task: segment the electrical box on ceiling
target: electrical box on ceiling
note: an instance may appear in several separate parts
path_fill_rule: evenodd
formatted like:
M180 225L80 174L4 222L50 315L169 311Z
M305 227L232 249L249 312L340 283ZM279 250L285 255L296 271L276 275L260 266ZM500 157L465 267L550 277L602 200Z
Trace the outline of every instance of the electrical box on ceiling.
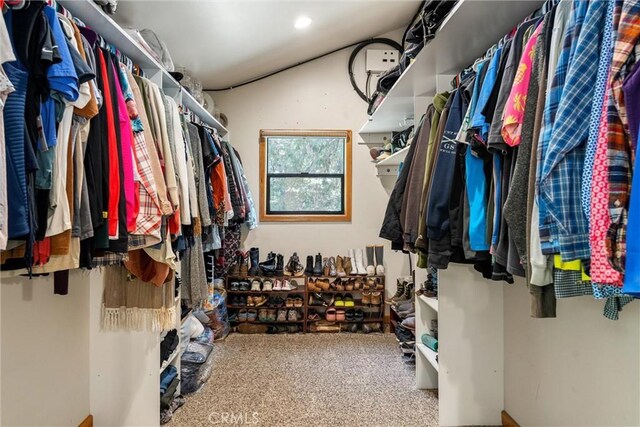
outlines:
M397 65L398 61L399 52L396 50L368 49L366 51L365 66L367 72L383 72Z

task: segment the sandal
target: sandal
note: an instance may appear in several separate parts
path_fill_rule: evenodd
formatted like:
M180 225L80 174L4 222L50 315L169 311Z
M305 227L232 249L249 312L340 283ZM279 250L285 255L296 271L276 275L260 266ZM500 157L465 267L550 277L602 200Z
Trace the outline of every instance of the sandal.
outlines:
M345 311L343 310L337 310L336 313L336 321L340 322L344 322L346 317L345 316Z
M344 306L347 307L354 307L355 305L355 303L351 294L345 294L344 297Z
M326 310L325 317L327 321L334 322L336 321L336 309L334 308L330 308Z
M336 294L335 296L335 300L333 305L336 307L344 307L345 305L345 303L341 294Z

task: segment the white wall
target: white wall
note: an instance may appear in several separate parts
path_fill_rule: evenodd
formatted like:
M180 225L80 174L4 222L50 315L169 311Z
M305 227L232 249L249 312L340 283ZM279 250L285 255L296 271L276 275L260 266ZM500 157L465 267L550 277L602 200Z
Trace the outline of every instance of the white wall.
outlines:
M65 296L53 295L53 278L3 278L0 288L1 300L1 349L2 357L0 369L2 373L2 417L0 424L4 426L76 426L89 414L89 281L86 273L76 270L70 273L69 294Z
M270 251L284 253L285 261L296 250L304 264L306 256L320 252L325 256L334 256L347 253L347 249L374 244L385 244L385 262L387 269L387 293L395 291L395 277L409 274L408 256L399 252L391 253L389 244L378 237L386 207L395 179L391 177L378 178L366 145L357 145L361 139L357 132L367 119L367 105L356 94L350 84L347 71L347 62L352 49L347 49L324 58L243 87L224 92L212 93L217 106L228 116L232 144L240 153L255 202L259 203L259 133L261 129L336 129L353 131L353 174L352 221L341 223L261 223L257 229L249 233L244 242L245 249L255 246L260 248L262 259ZM355 70L364 70L363 60L355 64Z
M513 285L504 287L505 409L521 426L640 426L640 303L635 301L625 307L617 322L602 317L603 302L587 297L558 300L556 319L534 319L530 317L530 298L523 281L519 280Z

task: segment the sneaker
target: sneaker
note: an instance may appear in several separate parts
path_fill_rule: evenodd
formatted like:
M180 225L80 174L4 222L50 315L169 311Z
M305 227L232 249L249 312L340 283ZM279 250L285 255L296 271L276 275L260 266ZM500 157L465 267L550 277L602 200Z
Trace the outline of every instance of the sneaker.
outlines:
M277 312L276 322L286 322L287 320L287 310L285 309L279 309Z
M259 291L263 290L261 288L262 284L260 280L258 279L254 279L251 284L251 291Z
M240 282L239 283L239 290L242 291L249 291L251 288L251 286L249 282L247 281L242 281Z
M264 280L262 288L263 291L272 291L273 289L273 283L271 280L267 279L265 280Z
M275 322L277 317L277 310L275 309L268 309L267 312L267 318L269 322Z
M409 330L401 327L397 327L395 333L396 335L396 339L400 342L411 343L415 343L415 337L413 333Z
M283 289L283 285L281 280L277 279L274 282L273 286L273 290L276 291L284 290Z
M267 309L263 309L265 308L258 310L258 321L262 322L266 322L269 321L268 318Z
M231 282L229 290L232 291L238 291L240 290L240 286L239 282Z
M291 322L295 322L298 321L298 314L297 310L289 310L287 320Z
M282 285L282 289L280 290L287 290L285 291L293 290L294 288L293 289L290 282L288 279L284 279L284 281Z

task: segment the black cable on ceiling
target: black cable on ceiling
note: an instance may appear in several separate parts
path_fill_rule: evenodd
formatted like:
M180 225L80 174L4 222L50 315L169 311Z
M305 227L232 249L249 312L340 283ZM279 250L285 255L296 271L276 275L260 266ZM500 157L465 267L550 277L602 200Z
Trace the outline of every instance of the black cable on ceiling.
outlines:
M223 88L203 89L205 91L213 91L211 92L224 91L229 90L241 87L249 84L254 83L280 73L322 58L345 49L362 44L375 39L365 39L367 40L360 41L346 45L322 54L297 63L277 70L249 80L227 87Z

